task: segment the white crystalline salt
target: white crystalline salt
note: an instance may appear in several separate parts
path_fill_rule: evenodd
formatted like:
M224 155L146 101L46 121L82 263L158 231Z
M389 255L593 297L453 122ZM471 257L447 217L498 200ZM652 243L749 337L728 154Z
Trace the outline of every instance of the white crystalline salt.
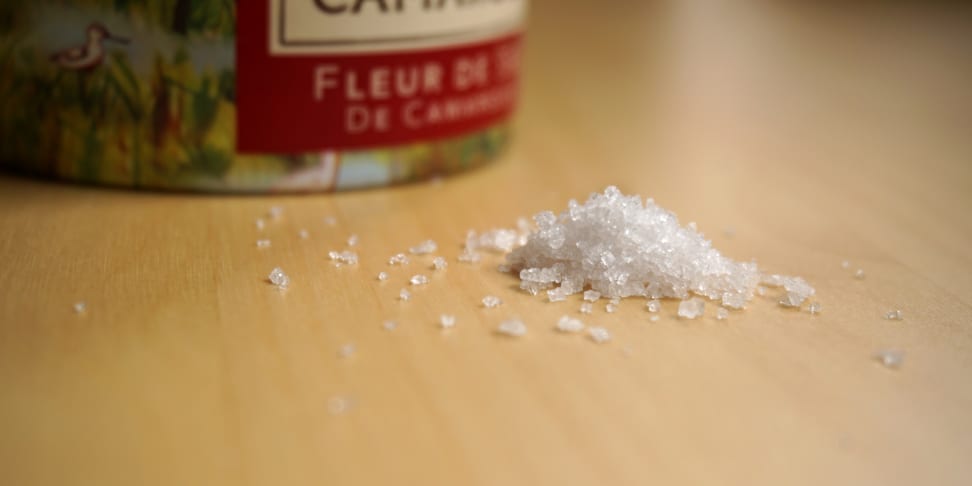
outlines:
M359 236L355 234L351 234L347 240L347 245L350 246L356 246L359 240Z
M283 212L283 208L278 206L274 206L269 208L268 215L271 219L276 220L282 216Z
M886 313L885 315L885 319L890 320L899 320L897 321L903 320L903 314L901 310L900 310L894 309L896 310L891 310Z
M716 312L716 319L719 320L724 320L728 319L730 314L729 313L728 309L727 309L723 307L719 307Z
M850 262L847 260L843 260L841 263L841 267L844 269L849 269L850 267Z
M257 230L260 231L264 230L265 226L265 221L261 218L259 218L255 220L255 225Z
M87 304L83 301L79 301L73 304L73 309L75 313L80 314L85 313L87 309Z
M418 274L411 277L409 281L410 281L411 285L415 286L428 284L429 280L425 275Z
M448 264L445 258L440 256L438 256L433 259L432 265L435 270L443 270L447 268Z
M527 327L521 320L513 318L501 322L496 331L501 334L513 337L523 337L527 332Z
M308 230L304 229L300 229L298 233L299 238L304 239L308 239L310 235Z
M607 303L605 307L605 311L608 313L612 313L616 312L617 308L617 304L610 302L608 303Z
M481 249L490 251L506 253L511 251L517 244L519 239L519 235L516 230L508 229L493 229L480 234L472 230L467 233L465 245L465 251L474 252Z
M601 294L594 290L588 290L583 293L583 298L585 301L594 302L600 298Z
M583 322L578 319L572 318L564 314L558 321L556 326L556 330L567 333L574 333L583 331L584 327Z
M397 321L391 320L385 320L382 325L385 330L390 331L397 329L398 325Z
M409 259L404 253L399 253L389 258L388 265L406 265L409 263Z
M589 337L596 343L601 344L609 341L611 338L609 331L605 328L601 327L592 327L588 329Z
M413 247L410 248L410 253L417 255L422 255L434 253L438 248L436 242L432 240L426 240Z
M775 287L783 287L786 292L779 303L783 307L799 307L809 297L815 294L815 289L809 285L806 281L799 277L792 277L777 275L763 275L761 281L763 284Z
M256 244L257 248L266 249L264 248L269 248L271 245L271 240L267 239L260 239L256 241Z
M654 299L647 302L646 307L648 311L654 313L658 312L661 308L661 303L658 299Z
M440 327L444 329L448 329L454 327L456 322L455 316L453 315L442 314L439 321Z
M755 263L734 261L723 256L696 229L681 226L674 214L660 207L651 200L643 201L638 196L624 196L616 187L609 187L601 194L593 194L583 205L573 200L560 215L543 211L534 217L536 228L524 245L513 250L507 257L507 263L521 275L521 284L526 270L530 276L546 272L543 284L563 289L566 295L582 292L586 287L612 299L633 296L688 298L693 294L719 301L726 307L741 308L750 300L760 279L760 273Z
M818 302L813 302L808 305L808 310L811 315L815 315L821 312L822 307L820 303Z
M864 279L865 277L865 273L863 269L857 269L854 274L854 278L859 279Z
M694 319L703 315L705 304L704 300L697 298L692 298L690 299L681 301L678 308L677 315L680 317L690 319Z
M874 358L887 368L896 369L900 367L903 363L905 355L903 351L892 349L887 349L885 350L879 350L874 356Z
M585 302L581 304L580 308L580 312L586 314L591 314L593 310L593 304L589 302Z
M402 288L404 289L401 289L399 295L399 299L404 302L405 302L409 301L411 297L411 293L406 289Z
M290 280L288 276L278 267L273 269L269 275L268 278L272 284L276 286L280 289L283 289L289 286Z
M481 259L481 255L477 252L466 249L457 257L457 261L465 263L478 263Z
M482 299L482 303L484 307L489 308L494 308L502 304L502 300L496 296L488 295Z
M386 272L379 272L377 275L377 279L380 281L384 281L388 280L389 276Z
M657 322L660 318L660 316L656 315L653 316L648 319L652 322Z
M761 296L765 296L767 292L767 288L761 285L759 286L757 286L756 291L757 294Z
M339 348L338 355L342 358L349 358L353 356L356 352L356 346L352 343L348 343L343 345Z
M566 300L567 294L559 287L554 289L547 291L548 298L550 302L558 302Z
M329 254L330 260L351 265L358 263L358 256L355 252L349 251L330 251Z

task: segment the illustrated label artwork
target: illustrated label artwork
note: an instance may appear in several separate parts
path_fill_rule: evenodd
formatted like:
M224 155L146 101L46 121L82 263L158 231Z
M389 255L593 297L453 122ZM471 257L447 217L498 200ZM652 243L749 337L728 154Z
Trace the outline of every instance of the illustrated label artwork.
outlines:
M520 28L526 4L521 0L270 0L238 3L237 65L238 151L292 153L331 149L347 149L397 145L458 135L497 123L510 115L516 103L520 60Z

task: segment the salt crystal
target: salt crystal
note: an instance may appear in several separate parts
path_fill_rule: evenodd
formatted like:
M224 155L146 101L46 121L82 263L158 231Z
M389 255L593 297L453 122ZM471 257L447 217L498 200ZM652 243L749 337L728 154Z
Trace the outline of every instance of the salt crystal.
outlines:
M694 319L703 315L704 311L705 303L701 298L692 298L690 299L681 301L678 308L677 316L689 319Z
M605 328L601 327L591 327L588 331L590 337L595 343L601 344L609 341L611 338L609 331Z
M654 299L649 301L648 301L646 305L648 311L654 313L658 312L661 308L661 303L658 299Z
M338 355L342 358L349 358L353 356L356 352L356 346L352 343L348 343L343 345L339 348Z
M324 225L325 224L329 226L333 226L336 225L337 221L335 217L331 216L328 216L323 218Z
M757 294L761 296L765 296L767 294L767 290L766 287L759 285L761 286L757 286L756 291Z
M347 245L350 246L356 246L359 240L359 236L355 234L351 234L347 240Z
M594 290L588 290L583 293L583 298L585 301L594 302L600 298L601 294Z
M649 200L645 201L636 196L624 196L616 187L609 187L601 194L593 194L583 205L571 200L567 209L558 215L548 211L538 213L534 218L536 227L523 246L516 247L507 257L507 263L524 278L524 270L533 270L526 275L535 275L545 271L555 271L559 277L549 285L559 284L566 295L583 292L586 288L612 298L636 296L686 298L693 294L720 302L727 307L743 307L752 296L761 276L755 263L734 261L721 255L704 236L690 226L681 227L675 215ZM466 242L478 238L473 234Z
M865 277L865 273L863 269L857 269L854 274L854 278L859 279L864 279Z
M328 401L327 407L329 412L333 415L340 415L345 413L349 411L352 406L351 400L345 397L338 396L334 397L331 397Z
M903 351L892 349L887 349L885 350L879 350L874 356L882 365L888 368L895 369L899 368L903 363L905 355Z
M283 212L283 208L278 206L274 206L269 208L268 215L271 219L276 220L282 216Z
M841 263L841 267L844 269L849 269L850 267L850 262L847 260L843 260Z
M521 320L513 318L501 322L496 331L501 334L513 337L523 337L527 332L527 327Z
M350 265L357 264L358 260L358 256L355 252L349 251L330 251L329 256L331 260L336 262L348 264Z
M467 250L463 250L457 258L458 262L469 263L476 263L480 261L481 257L479 253L472 251Z
M404 302L409 301L411 297L411 293L406 289L402 288L404 289L401 289L399 295L399 299Z
M580 312L586 314L591 314L593 310L593 304L589 302L585 302L581 304L580 308Z
M418 274L411 277L410 280L411 285L415 286L428 284L429 280L425 275Z
M885 315L885 319L890 320L895 320L899 321L903 320L903 314L901 310L896 309L888 311Z
M489 308L494 308L501 304L502 304L502 300L496 296L488 295L482 299L482 303L484 307Z
M808 305L808 310L811 315L814 315L819 314L822 308L821 304L818 302L813 302Z
M730 314L728 310L729 309L727 309L723 307L719 307L716 312L716 319L719 320L724 320L728 319Z
M271 240L267 239L260 239L256 241L256 246L261 249L268 248L271 246Z
M435 270L443 270L447 268L448 264L445 258L440 256L434 258L432 263Z
M396 321L392 320L385 320L382 325L384 329L388 331L392 331L396 329L398 327L398 323Z
M605 309L607 313L614 313L617 309L617 305L613 303L610 302L606 304Z
M384 281L388 280L389 276L387 273L382 271L378 273L377 278L380 281Z
M426 240L413 247L410 248L410 253L417 255L423 255L433 253L437 251L438 247L435 241L431 240Z
M657 322L660 318L660 316L656 315L653 316L648 319L652 322Z
M73 304L73 309L75 313L80 314L85 313L87 309L87 304L83 301L79 301Z
M389 258L388 265L406 265L409 263L409 259L404 253L399 253Z
M440 317L440 327L444 329L448 329L454 327L456 322L455 316L453 315L442 314Z
M465 251L474 252L481 249L490 251L506 253L511 251L517 245L519 238L517 231L510 229L493 229L480 234L473 231L468 231L465 246Z
M585 327L582 321L578 319L572 318L564 314L558 321L556 326L556 330L567 333L572 333L581 332Z
M261 218L259 218L255 220L255 224L256 228L260 231L264 230L265 226L265 221Z
M268 277L271 283L281 289L289 287L290 279L279 267L272 270Z
M304 239L308 239L310 235L309 234L308 230L304 229L300 229L298 233L299 238Z
M616 306L620 304L620 298L616 297L609 299L609 303L614 305Z
M561 287L551 290L547 291L548 298L550 302L558 302L566 300L566 294Z

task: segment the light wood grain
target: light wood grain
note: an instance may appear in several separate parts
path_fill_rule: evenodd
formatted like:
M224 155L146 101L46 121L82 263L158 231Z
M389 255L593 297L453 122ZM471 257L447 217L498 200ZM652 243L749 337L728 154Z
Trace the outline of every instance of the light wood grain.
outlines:
M972 164L972 49L968 7L746 5L739 2L544 2L534 3L518 137L514 148L497 164L443 182L335 195L235 197L137 193L0 177L0 482L11 485L70 484L345 484L541 485L704 484L971 484L972 476ZM650 323L641 301L624 301L616 315L599 311L584 320L609 327L615 339L606 346L551 331L557 317L576 312L577 300L559 306L519 293L514 278L494 271L496 256L474 266L454 262L466 229L512 225L516 217L555 208L610 184L653 198L705 231L727 255L756 260L768 271L802 275L817 286L822 315L788 312L761 298L726 322L675 320L675 303L666 301L660 322ZM426 258L389 270L386 258L428 237L438 241L451 266L442 274L425 270ZM335 269L325 258L352 233L360 235L360 265ZM522 316L531 329L524 339L503 339L492 332L501 318ZM889 346L908 353L900 371L884 369L871 359L872 352ZM394 299L409 275L423 271L433 279L406 304ZM292 289L280 294L263 280L275 265L292 275ZM273 204L285 208L284 217L259 234L252 223ZM455 313L457 328L443 333L434 323L440 313ZM349 397L354 406L345 414L328 413L333 397ZM486 311L477 304L486 293L503 297L505 305ZM839 266L845 258L868 275L860 281ZM345 342L357 345L357 355L342 360L337 351ZM903 323L881 319L890 307L904 310ZM70 306L83 298L90 310L78 317ZM266 251L254 246L263 234L274 242ZM401 323L393 333L380 327L390 317ZM383 269L393 277L382 284L373 277ZM322 223L329 214L340 221L335 228Z

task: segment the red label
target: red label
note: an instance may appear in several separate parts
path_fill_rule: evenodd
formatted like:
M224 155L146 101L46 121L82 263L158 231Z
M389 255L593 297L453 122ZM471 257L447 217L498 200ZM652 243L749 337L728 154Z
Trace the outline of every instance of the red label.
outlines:
M238 2L237 65L237 146L239 152L262 153L294 153L397 145L458 135L486 127L509 117L516 103L518 87L520 34L507 34L498 38L455 46L390 53L305 54L271 55L268 41L270 34L270 10L264 1Z

